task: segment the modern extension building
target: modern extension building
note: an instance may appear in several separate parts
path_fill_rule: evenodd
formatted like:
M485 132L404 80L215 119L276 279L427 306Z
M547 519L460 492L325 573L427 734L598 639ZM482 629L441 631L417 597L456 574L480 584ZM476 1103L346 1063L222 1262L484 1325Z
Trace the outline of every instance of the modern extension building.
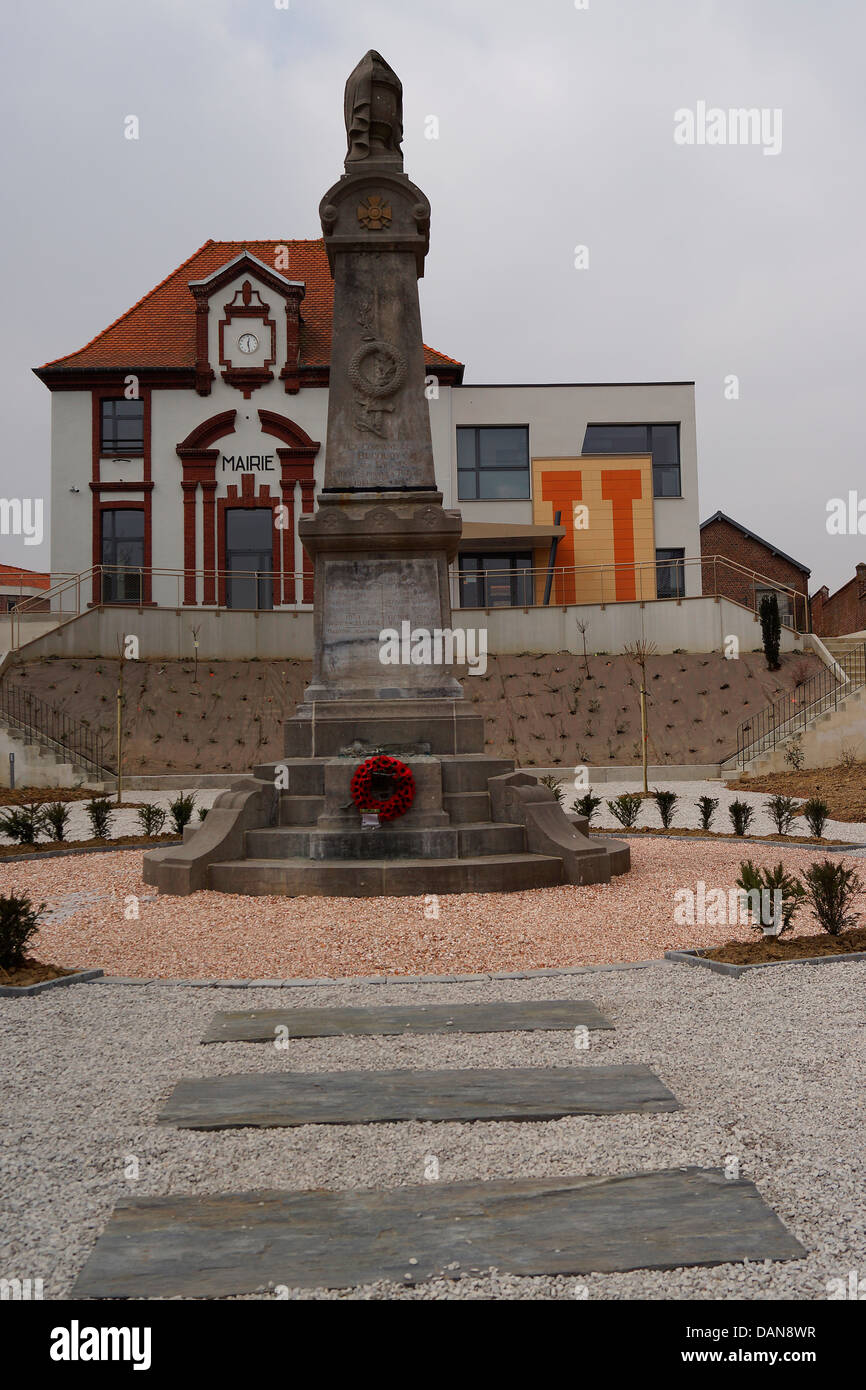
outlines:
M256 609L308 606L312 600L311 567L296 538L298 515L312 511L324 468L333 287L322 241L236 243L209 241L85 347L35 370L52 394L52 579L84 575L90 603ZM466 385L462 363L430 347L426 352L427 385L437 481L446 505L463 511L464 533L452 590L455 604L470 607L613 602L701 594L694 383L510 385ZM372 441L378 431L375 411L369 425Z

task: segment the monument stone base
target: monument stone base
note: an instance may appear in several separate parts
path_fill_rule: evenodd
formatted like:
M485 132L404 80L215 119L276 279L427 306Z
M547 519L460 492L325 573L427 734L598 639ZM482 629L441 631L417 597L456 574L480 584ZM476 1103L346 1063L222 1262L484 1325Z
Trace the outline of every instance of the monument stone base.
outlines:
M515 891L559 885L601 883L630 869L630 850L626 843L589 835L587 821L562 811L553 792L527 773L515 772L513 762L483 754L483 721L456 701L341 702L302 706L286 726L286 756L281 763L258 766L246 782L219 796L203 824L186 829L183 845L145 854L144 879L166 893L185 894L204 889L251 895L360 897ZM349 791L352 774L363 760L383 751L398 757L411 768L417 790L411 809L397 819L366 830Z

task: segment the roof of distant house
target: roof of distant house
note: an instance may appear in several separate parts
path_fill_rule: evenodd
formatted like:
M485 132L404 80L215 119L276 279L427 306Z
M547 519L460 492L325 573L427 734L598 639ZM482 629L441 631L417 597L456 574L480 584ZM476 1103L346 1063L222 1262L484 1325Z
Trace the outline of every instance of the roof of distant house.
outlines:
M7 588L14 585L24 588L31 588L46 589L50 588L50 575L4 564L0 564L0 587Z
M700 524L700 531L713 522L722 521L733 526L743 534L761 545L772 554L788 562L808 576L811 572L810 568L806 566L771 543L758 535L728 515L719 510Z
M304 283L307 291L301 304L300 367L326 367L330 360L333 301L333 283L322 238L314 240L220 241L207 240L195 253L116 320L78 351L45 363L37 372L71 369L116 370L193 368L196 360L195 300L189 288L190 282L204 280L246 251L269 267L278 264L278 252L288 251L288 267L279 273L291 281ZM425 346L426 366L462 368L460 361Z

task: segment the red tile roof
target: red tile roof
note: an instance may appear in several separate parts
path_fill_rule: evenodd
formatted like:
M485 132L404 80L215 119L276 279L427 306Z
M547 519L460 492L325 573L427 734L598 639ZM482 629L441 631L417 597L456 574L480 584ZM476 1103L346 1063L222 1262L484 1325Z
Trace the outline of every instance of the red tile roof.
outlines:
M131 308L78 351L44 364L39 370L63 368L95 369L192 368L195 363L195 305L188 282L205 279L246 250L267 265L275 266L276 248L288 247L289 267L278 272L288 279L306 283L306 293L301 305L302 324L299 365L320 367L329 364L333 302L333 284L322 239L294 241L207 242ZM459 361L429 348L425 348L427 366L460 366Z
M25 588L31 588L46 589L50 588L50 574L37 572L11 566L0 564L0 586L6 588L13 585Z

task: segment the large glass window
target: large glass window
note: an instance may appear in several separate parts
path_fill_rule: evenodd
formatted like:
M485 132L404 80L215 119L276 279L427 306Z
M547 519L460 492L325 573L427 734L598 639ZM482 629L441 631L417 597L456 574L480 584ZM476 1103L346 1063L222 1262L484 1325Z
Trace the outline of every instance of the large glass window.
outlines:
M587 426L582 449L583 454L606 454L650 453L653 461L653 491L655 497L681 497L679 424L591 424Z
M102 575L102 602L140 604L142 595L142 574L144 563L144 510L140 508L108 508L101 512L101 563L105 568Z
M226 567L228 572L226 586L226 604L228 608L273 609L273 511L268 507L230 508L225 511Z
M662 599L684 597L685 590L684 579L684 548L679 548L656 549L657 589L657 598Z
M458 561L460 572L460 607L530 606L533 602L532 552L514 552L502 554L459 554Z
M464 500L528 499L530 495L529 446L529 432L526 426L457 427L458 498Z
M114 399L102 399L101 404L101 454L140 455L144 453L144 402L140 400Z

